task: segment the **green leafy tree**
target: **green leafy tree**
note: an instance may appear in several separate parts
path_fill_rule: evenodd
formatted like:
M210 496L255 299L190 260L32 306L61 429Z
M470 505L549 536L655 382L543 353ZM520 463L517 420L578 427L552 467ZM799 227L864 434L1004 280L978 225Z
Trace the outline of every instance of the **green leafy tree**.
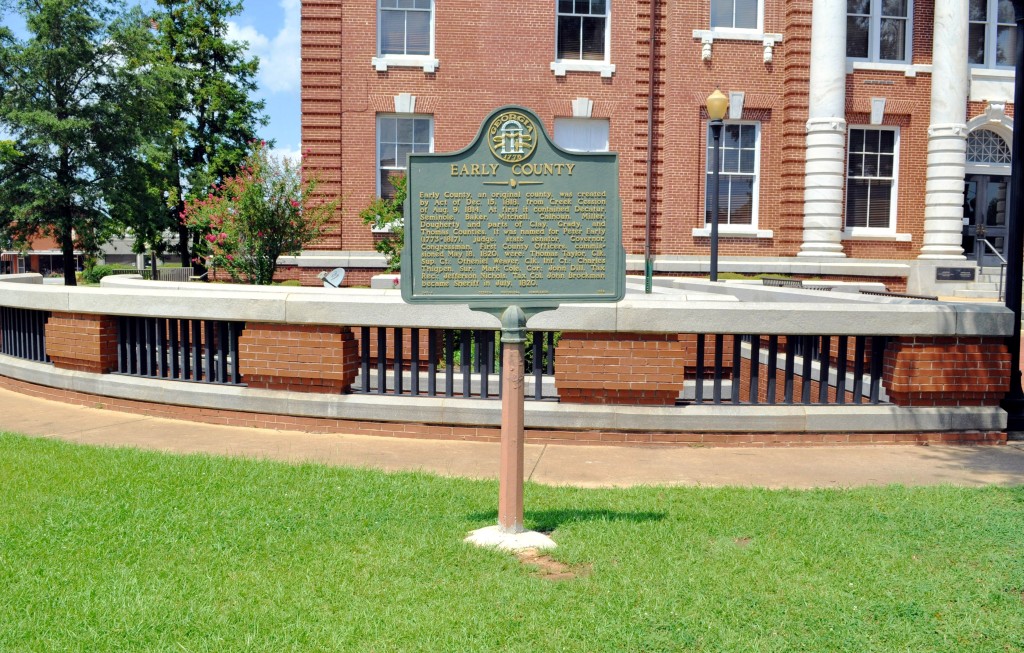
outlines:
M392 198L376 198L360 214L363 223L372 227L377 233L374 245L376 251L384 255L387 260L387 272L398 272L401 267L401 254L404 243L403 205L407 196L407 178L401 174L393 174L388 177L396 193Z
M147 192L158 175L157 164L145 154L149 136L166 128L166 110L160 103L161 74L149 58L151 47L147 21L138 9L126 11L99 0L20 0L14 7L26 20L28 38L18 41L9 29L0 29L0 126L10 134L12 142L0 149L0 228L19 246L39 236L52 236L60 246L66 285L75 285L75 248L94 253L121 224L131 223L141 214L155 209L155 194Z
M286 158L278 158L269 154L265 143L255 142L237 174L216 185L206 197L187 201L185 211L185 222L190 229L206 233L202 255L205 263L213 269L223 270L236 282L266 285L272 283L279 256L298 252L321 235L323 226L339 204L338 200L325 202L314 197L319 181L315 174L307 174L304 181L301 167Z
M205 196L212 184L218 184L235 173L248 152L248 144L257 138L256 130L267 122L263 115L264 103L250 98L257 88L258 58L247 58L245 44L227 40L228 19L242 11L242 2L234 0L155 0L157 9L152 16L152 25L156 33L159 62L173 71L172 82L167 86L169 115L172 126L163 145L166 156L166 210L161 219L139 226L145 239L154 240L167 228L178 231L178 251L185 266L193 258L192 247L198 244L201 248L206 232L190 230L182 218L188 198Z

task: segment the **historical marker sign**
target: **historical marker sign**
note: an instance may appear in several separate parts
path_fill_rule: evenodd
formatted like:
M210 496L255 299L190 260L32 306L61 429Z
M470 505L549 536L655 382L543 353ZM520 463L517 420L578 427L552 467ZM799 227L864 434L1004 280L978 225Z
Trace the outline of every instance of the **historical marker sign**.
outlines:
M518 107L503 107L486 118L475 140L461 151L444 154L411 154L408 167L408 197L405 204L406 237L402 257L401 291L405 301L415 303L467 303L471 308L492 311L515 305L524 309L553 308L564 302L612 302L621 300L625 292L625 255L621 241L622 228L617 154L611 153L573 153L553 145L539 119L531 111Z

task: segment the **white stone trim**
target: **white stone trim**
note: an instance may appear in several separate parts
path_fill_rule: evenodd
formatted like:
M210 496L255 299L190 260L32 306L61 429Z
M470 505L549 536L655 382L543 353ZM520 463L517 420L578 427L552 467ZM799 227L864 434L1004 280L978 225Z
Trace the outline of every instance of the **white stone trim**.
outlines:
M719 236L723 238L746 238L769 239L773 238L774 234L773 230L758 229L755 227L744 225L723 225L719 224ZM692 233L693 237L710 237L711 233L710 227L703 228L693 228Z
M383 55L371 58L371 64L377 72L385 72L391 67L400 67L421 68L424 73L435 73L440 64L439 60L431 56L419 55Z
M783 41L783 35L775 33L764 33L759 29L742 29L716 28L712 30L693 30L692 35L694 39L700 39L702 46L702 61L708 61L712 60L712 47L715 40L725 41L729 40L734 41L760 42L763 49L763 60L765 64L773 62L773 51L775 46ZM764 19L762 11L758 21Z
M616 68L615 64L603 62L589 61L562 60L551 62L550 68L556 76L564 76L569 72L599 73L602 78L611 78L615 72Z
M908 233L897 233L893 231L865 228L848 227L843 233L843 240L863 241L898 242L912 242L912 235Z
M932 73L932 65L897 63L874 62L859 60L847 60L847 74L852 74L856 71L895 72L902 72L905 77L915 77L920 73Z

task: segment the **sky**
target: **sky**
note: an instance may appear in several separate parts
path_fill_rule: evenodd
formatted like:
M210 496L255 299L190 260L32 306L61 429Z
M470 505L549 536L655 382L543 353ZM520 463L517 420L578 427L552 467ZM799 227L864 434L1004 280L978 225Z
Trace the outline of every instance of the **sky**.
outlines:
M261 138L275 142L275 153L296 157L300 150L300 8L301 0L244 0L244 8L241 14L233 17L229 24L229 38L247 42L250 55L258 56L260 60L257 97L265 100L268 123L261 131ZM18 15L6 14L0 17L20 38L25 36L24 22Z

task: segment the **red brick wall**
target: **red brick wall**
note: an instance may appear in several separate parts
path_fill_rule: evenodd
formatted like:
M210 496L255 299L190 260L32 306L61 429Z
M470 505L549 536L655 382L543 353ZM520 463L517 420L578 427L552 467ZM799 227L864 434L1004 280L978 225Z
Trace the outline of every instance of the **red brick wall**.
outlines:
M957 337L901 337L891 341L886 351L883 382L894 404L904 406L956 406L997 405L1008 389L1010 355L1003 340L999 338Z
M348 391L358 372L359 360L355 339L349 327L310 325L291 325L248 323L239 341L239 368L245 383L252 387L303 392L317 392L334 393Z
M117 317L91 314L53 312L45 327L47 353L55 366L59 368L104 374L117 368Z
M555 382L562 403L655 405L673 405L683 387L684 377L684 344L673 334L609 333L564 333L556 348Z

